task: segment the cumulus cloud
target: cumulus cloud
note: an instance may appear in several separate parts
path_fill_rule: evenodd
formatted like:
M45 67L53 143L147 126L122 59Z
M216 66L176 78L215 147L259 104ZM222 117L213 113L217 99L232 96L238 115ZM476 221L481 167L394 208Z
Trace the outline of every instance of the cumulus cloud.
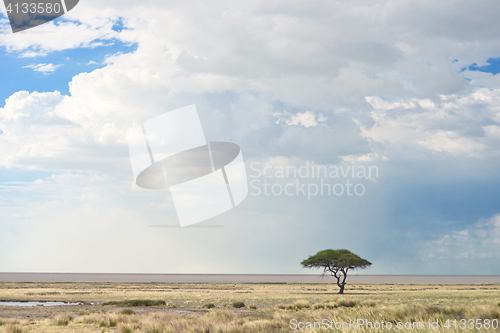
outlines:
M424 148L432 152L450 154L454 156L467 156L481 158L495 156L499 153L498 146L498 132L500 124L500 89L478 88L467 94L441 95L437 100L423 99L406 99L390 102L376 96L366 97L367 102L371 105L372 109L367 127L360 122L363 136L374 143L385 146L398 146L402 149L420 150Z
M71 20L60 20L52 21L28 30L14 34L12 32L7 19L0 22L0 46L4 48L7 52L16 54L20 57L29 58L45 56L49 53L71 49L80 48L90 48L102 45L104 41L112 42L114 40L119 40L129 44L135 41L133 35L130 30L114 31L113 26L118 18L116 16L106 17L98 15L84 20L77 19ZM70 12L72 14L83 6L80 5ZM69 14L63 18L71 18Z
M428 241L422 251L423 256L427 260L451 260L455 261L459 260L480 259L500 259L500 213L488 219L482 219L466 229L454 231L451 233L443 236L437 240Z

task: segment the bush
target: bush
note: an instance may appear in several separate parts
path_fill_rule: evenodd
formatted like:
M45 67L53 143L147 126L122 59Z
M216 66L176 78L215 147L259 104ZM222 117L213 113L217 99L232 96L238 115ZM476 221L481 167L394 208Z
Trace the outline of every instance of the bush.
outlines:
M118 313L126 315L134 315L136 314L135 311L134 311L131 309L124 309L118 312Z
M243 302L239 301L237 302L233 302L232 306L235 308L241 308L245 307L245 303Z
M358 301L354 301L350 300L352 301L341 301L338 303L338 307L355 307L359 305L359 303Z
M216 307L214 303L207 303L203 305L203 307L209 309L214 308Z
M101 305L106 306L108 305L113 306L136 307L145 306L159 306L166 305L166 302L162 300L127 300L123 301L110 301L102 303L101 304Z
M256 310L257 308L257 306L255 305L250 305L249 308L253 310Z

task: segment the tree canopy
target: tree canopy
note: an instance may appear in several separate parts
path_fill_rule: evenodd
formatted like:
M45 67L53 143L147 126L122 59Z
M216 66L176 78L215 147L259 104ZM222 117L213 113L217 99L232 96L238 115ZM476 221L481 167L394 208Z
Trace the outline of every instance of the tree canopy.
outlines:
M319 252L300 263L305 268L323 268L323 275L324 275L329 273L337 279L337 284L340 289L339 294L343 294L346 282L347 272L351 269L359 268L364 269L372 265L373 264L369 261L360 257L346 249L342 249L336 250L328 249Z

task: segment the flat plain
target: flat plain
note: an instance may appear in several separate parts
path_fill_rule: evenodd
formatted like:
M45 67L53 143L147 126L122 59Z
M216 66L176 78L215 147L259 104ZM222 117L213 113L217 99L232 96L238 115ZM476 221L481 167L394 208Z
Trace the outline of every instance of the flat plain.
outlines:
M52 301L75 302L80 304L61 306L0 306L0 331L8 333L37 332L140 332L150 333L169 332L235 332L288 332L292 331L323 332L500 332L500 284L348 284L344 295L339 295L336 285L323 283L313 284L290 283L234 284L132 283L0 283L0 301Z

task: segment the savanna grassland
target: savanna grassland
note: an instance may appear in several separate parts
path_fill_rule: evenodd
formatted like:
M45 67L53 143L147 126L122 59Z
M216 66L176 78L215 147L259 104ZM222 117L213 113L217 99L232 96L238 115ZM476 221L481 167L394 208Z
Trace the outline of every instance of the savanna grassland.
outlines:
M336 286L327 284L156 284L80 283L0 283L0 300L5 301L55 301L78 302L80 305L62 306L12 307L0 306L0 332L12 333L35 332L143 332L151 333L168 332L287 332L316 323L316 328L303 331L312 332L500 332L500 328L494 328L496 322L500 321L500 284L442 285L376 284L348 284L344 295L338 295ZM359 318L366 322L361 326L346 325L350 322L355 323ZM429 328L429 322L439 324L437 330L435 324ZM449 318L449 327L442 327ZM375 325L373 329L368 326L367 321ZM387 328L387 322L391 322L392 329ZM383 322L384 328L375 328ZM395 326L400 322L401 330Z

